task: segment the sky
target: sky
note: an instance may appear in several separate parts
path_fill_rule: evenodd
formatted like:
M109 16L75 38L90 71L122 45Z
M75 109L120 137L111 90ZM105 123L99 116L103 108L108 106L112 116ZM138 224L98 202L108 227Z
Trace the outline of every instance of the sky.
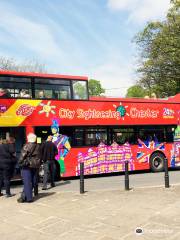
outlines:
M19 63L34 60L46 66L47 72L71 75L86 76L100 81L103 88L106 88L106 95L123 97L126 93L127 89L134 84L137 78L136 72L137 62L137 48L132 41L135 35L142 30L146 23L153 20L163 20L170 5L170 0L30 0L26 1L20 0L0 0L0 57L14 58Z

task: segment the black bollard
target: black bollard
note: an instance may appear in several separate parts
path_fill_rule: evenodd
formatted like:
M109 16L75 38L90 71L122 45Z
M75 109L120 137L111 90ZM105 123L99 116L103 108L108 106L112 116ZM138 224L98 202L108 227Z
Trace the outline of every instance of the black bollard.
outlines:
M164 159L164 163L165 177L164 175L165 181L165 188L169 188L169 180L168 167L168 162L167 158Z
M128 161L125 161L125 190L129 190L129 178L128 165Z
M82 161L80 164L80 194L83 194L84 192L84 164Z

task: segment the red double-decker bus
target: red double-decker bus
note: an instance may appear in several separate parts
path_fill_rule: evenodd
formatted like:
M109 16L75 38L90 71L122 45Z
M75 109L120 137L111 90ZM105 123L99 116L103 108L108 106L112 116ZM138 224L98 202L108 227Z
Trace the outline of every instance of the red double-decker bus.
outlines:
M150 169L154 171L162 171L164 167L164 159L167 158L169 167L180 166L180 128L179 124L180 112L180 94L166 99L137 99L89 97L88 92L88 78L80 76L73 76L50 74L28 73L5 71L0 71L0 138L3 139L13 135L16 139L16 143L17 153L19 153L25 141L28 133L33 132L38 136L38 142L40 143L46 140L48 135L52 135L53 125L62 138L60 154L56 157L64 161L64 170L62 174L63 177L75 176L79 175L79 162L83 161L85 168L85 174L98 174L124 171L124 161L128 159L130 170L137 170ZM71 147L66 147L67 141Z

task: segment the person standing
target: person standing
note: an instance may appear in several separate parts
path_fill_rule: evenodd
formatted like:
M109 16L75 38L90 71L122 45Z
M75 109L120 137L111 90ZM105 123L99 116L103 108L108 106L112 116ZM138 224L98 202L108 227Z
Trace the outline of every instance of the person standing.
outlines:
M32 191L34 188L34 195L38 195L38 175L40 164L40 145L36 143L36 139L37 139L36 135L33 133L29 133L27 137L27 143L23 146L18 163L21 168L21 174L23 182L23 191L20 198L16 201L21 202L33 202L33 195Z
M11 96L8 90L6 89L0 88L0 98L10 98Z
M58 151L57 147L52 141L53 137L51 136L50 135L47 139L47 141L42 145L41 150L41 159L43 163L44 174L43 179L43 185L42 190L47 190L48 178L49 175L50 177L50 179L51 187L55 187L54 179L55 169L55 157L58 153Z
M0 196L2 196L3 195L1 191L2 191L3 181L4 183L6 193L5 196L8 197L12 197L13 195L10 190L10 180L12 176L12 169L13 169L16 162L15 151L15 146L13 138L9 139L0 141Z
M13 153L11 153L11 164L12 162L11 167L11 178L13 177L15 169L17 162L17 158L15 150L15 139L14 137L10 137L7 139L7 143L11 145L9 145L10 147L13 151Z

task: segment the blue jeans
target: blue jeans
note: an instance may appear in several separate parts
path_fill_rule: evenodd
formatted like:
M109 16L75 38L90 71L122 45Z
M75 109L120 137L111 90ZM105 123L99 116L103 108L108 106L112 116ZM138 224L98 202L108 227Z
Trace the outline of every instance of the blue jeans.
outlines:
M23 191L23 192L25 196L24 196L26 201L32 201L33 197L32 191L33 189L37 189L38 185L38 169L32 168L23 168L21 171L21 173L23 181L24 186Z

